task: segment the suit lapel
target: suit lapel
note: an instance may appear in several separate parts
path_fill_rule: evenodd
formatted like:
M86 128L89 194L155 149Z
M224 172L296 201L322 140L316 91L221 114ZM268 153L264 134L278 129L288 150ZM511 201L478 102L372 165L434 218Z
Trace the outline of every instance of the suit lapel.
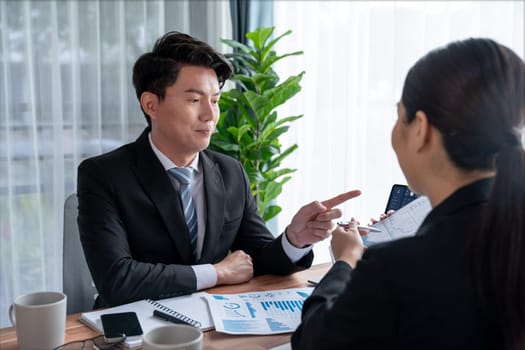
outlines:
M149 129L146 129L139 137L135 143L137 156L136 163L133 169L144 190L156 207L166 227L167 232L173 241L175 247L182 259L184 264L193 264L194 260L187 226L185 222L182 207L179 198L179 194L174 188L164 168L152 150L148 137Z
M206 263L213 263L216 251L220 243L221 228L223 228L225 200L225 194L224 185L221 173L216 163L211 160L204 152L200 152L200 160L202 165L204 181L204 187L207 211L206 230L201 257L199 262Z

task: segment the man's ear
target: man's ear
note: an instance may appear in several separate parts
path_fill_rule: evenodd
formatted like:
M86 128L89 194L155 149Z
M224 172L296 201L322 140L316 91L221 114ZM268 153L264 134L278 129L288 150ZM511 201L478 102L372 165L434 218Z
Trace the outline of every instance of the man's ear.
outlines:
M141 106L145 113L149 115L151 119L156 119L157 115L157 111L158 105L159 104L158 97L154 94L150 92L146 91L141 94L140 99Z

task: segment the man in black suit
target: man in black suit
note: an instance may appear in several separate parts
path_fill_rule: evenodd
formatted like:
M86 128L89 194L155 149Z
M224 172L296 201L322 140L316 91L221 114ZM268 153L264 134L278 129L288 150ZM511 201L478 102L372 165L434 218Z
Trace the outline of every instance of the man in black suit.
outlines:
M243 283L256 274L288 274L297 267L309 267L313 258L311 245L329 236L333 225L332 220L341 216L340 210L332 207L358 195L360 191L350 191L323 202L313 202L301 208L283 234L275 240L258 213L245 171L239 162L229 157L206 149L219 116L218 103L221 88L232 72L230 63L208 45L185 34L170 31L157 41L152 51L141 56L133 67L133 83L148 125L136 141L111 152L83 161L78 168L79 229L85 256L96 286L100 294L97 306L116 305L146 298L163 298L192 292L217 285ZM188 193L178 177L169 175L173 168L187 168L190 180L191 206L180 197ZM187 225L188 215L194 221Z

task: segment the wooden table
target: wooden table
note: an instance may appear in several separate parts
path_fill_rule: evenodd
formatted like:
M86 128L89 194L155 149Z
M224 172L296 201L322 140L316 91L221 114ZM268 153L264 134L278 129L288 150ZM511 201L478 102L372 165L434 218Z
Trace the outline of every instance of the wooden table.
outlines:
M267 275L259 276L243 284L228 286L222 286L209 289L207 292L216 294L239 293L253 291L270 290L302 287L307 286L307 279L323 273L328 270L331 264L327 263L326 264L316 265L307 270L299 271L287 276L283 276ZM213 331L204 332L204 350L234 349L253 350L267 349L273 347L289 342L291 334L285 334L262 336L245 336L224 334ZM67 315L65 341L67 342L89 338L99 334L87 326L80 322L80 313ZM18 348L15 329L12 327L0 329L0 350L14 350Z

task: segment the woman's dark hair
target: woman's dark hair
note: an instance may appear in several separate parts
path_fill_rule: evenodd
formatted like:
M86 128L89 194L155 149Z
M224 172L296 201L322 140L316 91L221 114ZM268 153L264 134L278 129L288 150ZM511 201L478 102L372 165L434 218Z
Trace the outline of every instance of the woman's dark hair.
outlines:
M135 63L133 69L133 84L135 88L137 97L140 100L142 93L147 91L153 93L162 101L165 96L165 92L166 88L174 84L181 68L186 65L200 66L209 68L215 70L221 89L225 82L230 77L233 71L231 63L220 53L207 44L183 33L173 31L167 33L157 40L151 52L146 53L140 56ZM149 116L141 107L149 126L151 126L151 121Z
M431 52L417 62L410 70L406 78L402 95L402 101L406 109L408 124L413 120L417 111L425 112L430 123L440 131L446 151L451 160L458 168L466 170L496 170L496 175L491 194L484 213L481 231L475 234L472 247L474 279L476 289L480 291L480 300L485 309L495 320L508 349L525 349L525 152L521 141L525 117L525 63L512 50L489 39L468 39L452 43Z

